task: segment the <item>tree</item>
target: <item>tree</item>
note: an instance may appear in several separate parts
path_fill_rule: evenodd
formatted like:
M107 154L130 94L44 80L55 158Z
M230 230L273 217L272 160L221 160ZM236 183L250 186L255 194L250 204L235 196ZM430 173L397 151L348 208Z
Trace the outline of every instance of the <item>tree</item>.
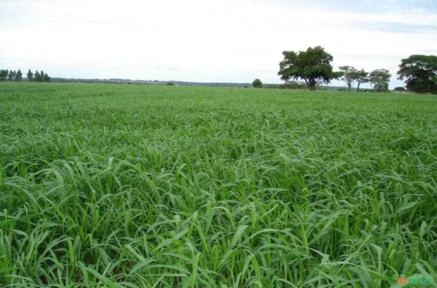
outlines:
M43 77L43 81L46 82L50 82L51 79L50 78L48 74L46 72Z
M18 81L22 81L22 73L20 69L18 69L18 71L16 72L15 79L13 80Z
M353 74L352 73L352 77L357 83L357 91L359 91L360 86L362 83L366 83L369 82L368 73L369 75L369 73L362 69L360 70L355 70Z
M376 69L369 74L369 78L370 82L374 85L374 89L378 91L378 92L387 91L388 89L390 79L391 75L389 71L385 69Z
M41 82L42 78L40 73L38 73L40 72L36 70L34 76L34 80L37 82Z
M29 81L33 81L34 80L34 76L31 70L29 69L27 73L27 80Z
M0 81L6 81L8 76L8 72L9 74L8 70L1 69L0 72Z
M8 81L12 81L15 80L16 72L12 70L10 70L8 76Z
M347 86L348 86L348 91L351 91L351 87L353 82L355 79L355 74L357 71L354 67L350 66L340 66L339 68L340 72L339 72L341 76L341 80L345 81Z
M401 60L401 64L399 66L399 71L397 72L400 80L405 80L406 85L408 90L411 91L421 93L437 93L437 56L417 55L412 55L407 58Z
M263 85L260 79L256 79L252 82L252 86L255 88L262 88L263 86Z
M314 48L309 47L306 51L301 51L297 52L291 51L283 51L284 60L280 61L280 69L278 73L281 77L282 80L296 79L294 80L302 79L311 90L315 89L317 84L322 83L328 83L333 79L338 78L338 75L332 71L333 68L330 63L333 59L332 55L324 51L324 48L318 46Z

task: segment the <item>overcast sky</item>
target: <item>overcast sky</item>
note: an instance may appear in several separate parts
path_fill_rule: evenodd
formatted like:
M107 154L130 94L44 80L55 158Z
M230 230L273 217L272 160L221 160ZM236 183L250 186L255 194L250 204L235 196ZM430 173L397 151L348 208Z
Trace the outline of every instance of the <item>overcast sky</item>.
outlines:
M122 0L0 0L0 68L13 69L42 69L52 76L75 78L123 78L153 80L175 80L209 82L250 82L256 77L267 83L281 83L277 73L283 50L304 50L311 46L321 45L334 57L333 66L350 65L368 70L387 67L394 75L401 59L413 54L437 54L437 0L371 0L351 1L329 0L178 0ZM393 77L391 87L402 84Z

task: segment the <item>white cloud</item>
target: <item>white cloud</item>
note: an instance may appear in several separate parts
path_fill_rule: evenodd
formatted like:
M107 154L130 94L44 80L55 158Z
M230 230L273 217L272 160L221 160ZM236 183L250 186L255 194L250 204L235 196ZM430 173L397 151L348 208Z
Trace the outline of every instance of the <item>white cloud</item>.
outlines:
M279 2L255 0L214 1L186 0L136 1L132 0L118 1L84 1L19 0L0 3L0 66L12 69L21 68L44 69L54 76L75 77L117 77L121 78L200 81L221 81L248 82L259 76L264 82L280 82L276 74L282 50L303 50L310 46L321 45L334 56L334 66L351 65L365 69L388 68L394 73L401 59L415 53L437 53L437 36L432 29L419 31L420 25L432 25L437 22L437 14L418 11L412 13L398 12L375 14L360 12L334 12L301 4L290 5ZM412 31L387 31L399 24L411 26Z

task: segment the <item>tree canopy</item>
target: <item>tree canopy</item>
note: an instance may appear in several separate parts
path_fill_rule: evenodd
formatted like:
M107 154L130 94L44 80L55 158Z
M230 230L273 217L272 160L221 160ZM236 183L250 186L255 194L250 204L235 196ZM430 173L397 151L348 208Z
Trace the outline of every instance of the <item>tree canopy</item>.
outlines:
M359 91L360 86L362 83L366 83L370 81L368 75L369 77L369 73L367 72L363 69L359 70L357 70L353 71L352 75L352 79L354 79L357 83L357 91Z
M398 75L400 80L405 80L408 90L411 91L421 93L437 93L437 56L417 55L412 55L404 60L403 58L399 67Z
M20 69L16 72L14 81L22 81L22 75L23 75Z
M29 78L29 81L44 82L50 82L51 79L50 78L43 70L39 71L36 70L34 76L33 74L33 78ZM28 75L31 76L29 73L30 72L31 74L31 71L29 69Z
M33 81L34 77L34 75L30 69L29 69L27 73L27 80L29 81Z
M387 91L389 86L389 83L391 75L389 71L386 69L376 69L369 74L369 78L370 82L374 85L374 89L378 91L379 92Z
M252 82L252 86L255 88L262 88L263 86L262 82L261 80L257 78L258 79L256 79Z
M8 78L9 71L7 70L1 69L0 72L0 81L6 81Z
M345 81L348 87L348 90L351 91L352 85L355 81L357 84L357 91L359 91L360 85L363 83L369 82L368 73L369 75L369 73L362 69L358 70L352 66L340 66L339 69L340 71L336 73L338 73L343 81Z
M315 89L317 84L322 83L328 83L333 79L338 78L339 75L333 72L333 68L330 63L332 62L333 56L326 52L321 46L318 46L313 48L309 47L306 51L301 51L297 52L291 51L284 51L283 54L284 58L280 63L280 69L277 75L280 75L282 80L286 80L295 79L295 80L302 79L311 90Z

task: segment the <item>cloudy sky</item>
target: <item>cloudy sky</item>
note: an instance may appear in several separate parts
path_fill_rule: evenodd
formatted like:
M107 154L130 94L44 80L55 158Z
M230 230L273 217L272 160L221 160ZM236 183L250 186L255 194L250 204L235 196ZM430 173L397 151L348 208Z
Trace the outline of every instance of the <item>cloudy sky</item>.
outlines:
M413 54L437 54L437 0L371 0L351 1L329 0L161 0L157 1L147 0L0 0L0 68L13 69L42 69L52 76L75 78L122 78L156 80L176 80L210 82L250 82L255 78L260 78L263 82L280 83L277 73L283 50L304 50L310 46L321 45L334 56L333 66L350 65L368 70L387 67L394 75L401 59ZM402 84L393 77L392 87Z

